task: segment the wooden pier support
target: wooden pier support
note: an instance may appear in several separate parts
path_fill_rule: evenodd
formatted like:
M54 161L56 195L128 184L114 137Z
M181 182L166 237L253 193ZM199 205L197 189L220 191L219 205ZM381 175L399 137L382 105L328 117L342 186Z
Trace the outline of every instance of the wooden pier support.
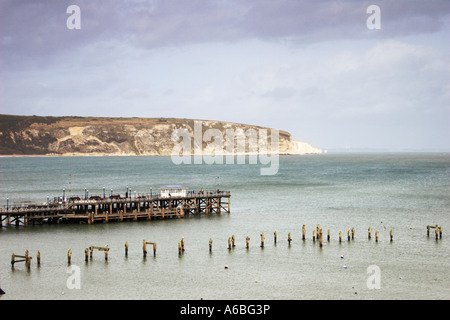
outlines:
M288 233L288 241L289 247L291 244L292 238L291 237L291 233Z
M260 235L261 239L261 243L260 247L263 248L264 246L264 233L261 233Z
M36 258L38 267L39 266L40 266L41 259L39 258L41 258L40 255L40 251L37 251Z
M232 243L232 247L235 247L235 235L232 235L231 239Z
M90 251L90 256L91 260L93 256L93 251L96 249L100 251L104 251L105 257L105 261L109 260L108 259L108 254L109 250L108 246L102 247L94 246L92 245L89 247Z
M347 235L348 235L348 241L350 241L351 236L351 232L349 228Z
M183 237L180 242L181 246L181 251L184 252L185 250L184 243L185 245L184 241L184 237Z
M231 250L232 246L232 241L230 236L228 239L228 249Z
M178 254L181 255L182 254L181 241L179 241L178 244Z
M143 257L146 258L147 254L147 244L151 244L153 247L153 255L156 256L156 252L157 244L154 242L148 242L145 240L143 240Z
M305 224L303 224L302 231L302 240L305 240L306 238L306 231Z
M70 265L71 263L71 259L72 253L70 248L67 253L68 264Z
M277 233L275 230L274 235L274 244L278 243L277 242Z
M339 231L339 243L343 242L342 241L342 233L343 232Z
M330 229L328 229L327 234L327 240L329 243L330 239Z
M128 254L128 248L129 246L127 240L125 243L125 255L127 258Z
M315 242L316 234L315 235L316 231L317 230L313 230L313 234L312 238L313 242Z
M378 238L379 232L377 229L375 233L375 238L376 242L378 242Z
M30 251L26 250L24 255L17 255L13 253L11 257L11 262L12 268L14 268L14 264L18 262L25 262L25 264L28 270L30 270L32 256L29 256L29 252ZM17 258L21 258L19 260L15 259Z
M249 249L249 241L250 239L247 235L246 240L246 249Z
M319 244L321 248L323 244L322 235L322 229L319 229Z
M370 241L371 237L371 227L369 227L368 230L368 238Z
M355 231L354 227L352 227L351 233L351 237L353 241L354 239Z
M390 233L390 242L394 241L393 240L393 231L391 228Z
M89 260L89 252L88 248L85 248L85 262L88 262Z
M442 226L434 225L436 226L427 225L427 236L429 236L430 230L432 228L436 229L435 230L435 236L436 240L441 239L442 237Z
M212 245L213 241L211 237L209 240L209 252L212 252Z

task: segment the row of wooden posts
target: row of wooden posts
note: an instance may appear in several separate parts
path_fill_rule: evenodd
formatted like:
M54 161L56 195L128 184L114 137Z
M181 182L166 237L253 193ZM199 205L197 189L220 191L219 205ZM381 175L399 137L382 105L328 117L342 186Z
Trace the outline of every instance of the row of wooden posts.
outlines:
M85 261L87 262L92 259L94 250L103 251L106 262L108 259L109 246L100 247L91 245L90 247L85 249ZM11 263L13 268L15 263L21 262L25 262L26 267L30 270L31 261L32 257L29 255L29 251L27 249L24 255L17 255L13 253L11 259ZM323 244L323 231L319 224L318 224L316 229L313 230L312 240L314 241L318 240L321 248ZM156 252L157 246L156 242L150 242L143 239L143 257L147 257L147 245L152 245L153 249L153 255L156 256ZM433 226L427 225L427 237L430 233L430 229L435 229L436 240L441 239L442 237L442 226ZM183 237L178 243L178 251L179 255L183 254L185 250L185 243ZM236 244L235 234L228 238L228 249L232 249ZM355 235L355 228L350 228L347 233L347 240L349 241L354 239ZM264 233L260 233L261 241L260 247L264 248L265 237ZM71 264L72 252L70 248L67 253L68 264ZM306 228L303 224L302 231L302 240L306 240ZM40 265L40 252L37 250L36 258L38 266ZM128 249L129 247L128 242L125 242L125 256L128 256ZM287 240L290 247L292 239L291 233L288 234ZM209 251L212 252L212 245L213 241L211 237L209 240ZM375 241L378 242L379 237L379 233L377 229L375 232ZM372 231L370 227L368 229L368 239L371 239L372 235ZM250 239L247 235L246 240L246 248L249 249L249 243ZM275 230L274 235L274 244L277 244L277 233ZM393 230L390 230L390 241L393 242ZM339 242L342 243L342 232L339 230ZM328 228L327 235L327 241L330 241L330 231Z

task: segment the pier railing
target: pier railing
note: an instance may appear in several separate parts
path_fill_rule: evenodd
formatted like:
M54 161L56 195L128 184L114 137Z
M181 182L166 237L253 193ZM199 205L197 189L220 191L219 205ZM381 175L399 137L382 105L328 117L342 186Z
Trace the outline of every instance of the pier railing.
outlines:
M131 193L127 195L114 194L109 196L103 197L103 195L95 194L91 195L88 197L76 195L72 195L64 197L55 197L46 204L29 204L20 206L14 205L4 205L0 210L1 213L41 212L59 211L67 209L72 205L81 204L87 205L92 204L122 203L125 202L142 202L160 200L177 199L201 197L223 197L230 196L231 192L229 191L213 190L195 191L191 191L186 191L186 196L162 196L161 193Z

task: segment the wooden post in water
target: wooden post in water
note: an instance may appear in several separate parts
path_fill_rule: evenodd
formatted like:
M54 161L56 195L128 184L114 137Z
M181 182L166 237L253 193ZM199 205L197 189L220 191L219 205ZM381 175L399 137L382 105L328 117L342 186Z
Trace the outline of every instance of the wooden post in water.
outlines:
M127 258L128 254L128 243L126 240L125 245L125 255Z
M232 235L231 239L232 243L232 247L235 247L235 235Z
M145 240L143 240L143 257L146 258L147 252L147 245Z
M427 225L427 235L429 238L430 227L431 226Z
M209 252L212 252L212 245L213 241L210 237L209 242Z
M249 241L250 239L247 235L246 240L246 248L249 249Z
M88 252L88 248L85 248L85 262L88 262L89 256Z
M178 254L181 255L182 254L181 241L179 241L178 244Z
M29 270L30 270L31 262L31 257L29 256L29 252L27 249L25 252L25 262L28 269Z
M306 238L306 231L305 224L303 224L302 231L302 240L305 240Z
M354 240L354 236L355 232L354 226L353 228L352 226L351 235L352 240Z
M69 266L71 263L71 257L72 253L70 248L67 253L68 262Z
M376 242L378 242L378 238L379 232L377 229L375 233L375 238Z
M277 242L277 233L275 230L274 235L274 244L278 243Z
M232 243L231 237L229 237L228 240L228 249L231 250L232 245L231 241Z
M322 229L320 229L319 232L319 242L321 248L323 244L322 235Z
M390 240L392 243L393 239L393 231L391 228L390 233Z
M339 243L343 242L342 241L342 233L343 232L339 231Z
M184 236L181 240L181 251L184 252L185 251L184 244Z
M439 228L438 225L436 225L435 230L435 235L437 241L438 239Z
M260 247L263 248L264 246L264 233L262 233L260 234L261 238L261 243Z
M330 229L328 229L327 234L327 240L329 243L330 239Z
M37 265L40 266L40 251L37 251L36 257L37 261Z
M291 233L288 233L288 241L289 247L291 244L292 238L291 237Z
M350 234L351 232L349 228L348 233L348 241L350 241Z
M371 237L371 227L369 227L368 230L368 238L370 241Z
M442 239L442 227L441 225L439 229L440 239Z

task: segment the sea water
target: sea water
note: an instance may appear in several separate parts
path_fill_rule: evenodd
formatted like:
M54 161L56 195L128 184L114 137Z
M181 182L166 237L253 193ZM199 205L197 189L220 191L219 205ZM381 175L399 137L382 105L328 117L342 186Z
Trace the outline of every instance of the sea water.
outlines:
M450 154L394 154L331 154L296 156L280 156L279 172L271 176L260 176L260 165L249 164L175 165L169 157L134 156L118 157L0 157L0 206L10 206L43 202L58 196L126 193L127 187L134 194L159 192L161 185L182 184L189 190L231 190L231 213L192 216L182 219L84 224L34 225L6 228L0 229L0 286L6 293L0 299L415 299L450 299L450 174ZM23 254L27 249L33 258L30 271L21 262L10 268L11 253ZM92 260L84 261L84 249L92 245L110 247L109 256L106 262L103 252L96 251ZM142 254L142 240L157 242L157 253L154 257L150 245L146 260ZM443 238L436 241L433 228L427 238L426 226L439 224L443 229ZM319 223L323 231L323 247L311 236ZM185 252L178 255L178 241L185 239ZM228 238L235 234L236 246L228 250ZM355 239L347 241L347 230L355 228ZM68 267L67 252L72 249L72 265ZM41 265L37 266L35 253L40 250ZM260 242L262 232L265 236L265 245L261 249ZM306 239L302 240L302 225L306 227ZM124 253L125 241L129 244L128 257ZM292 242L288 245L287 234L291 232ZM372 239L368 239L368 227L372 229ZM393 230L394 241L390 241L389 230ZM250 237L248 250L245 244L245 237ZM330 242L325 238L329 229L331 237ZM375 242L375 233L378 229L379 241ZM209 238L214 241L209 253ZM342 243L337 239L342 231Z

